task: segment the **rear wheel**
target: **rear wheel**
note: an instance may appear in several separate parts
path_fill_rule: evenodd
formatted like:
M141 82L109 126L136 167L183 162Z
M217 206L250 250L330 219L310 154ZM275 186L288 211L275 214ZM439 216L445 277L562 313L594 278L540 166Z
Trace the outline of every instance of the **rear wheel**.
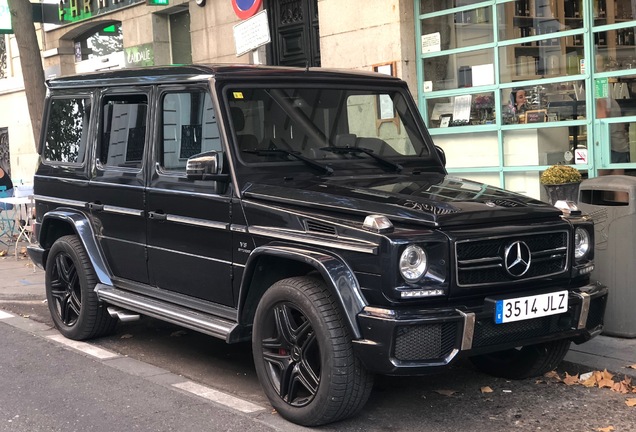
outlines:
M286 419L301 425L314 426L325 424L351 416L363 407L371 391L373 378L363 367L353 352L350 333L332 297L321 280L308 277L294 277L277 282L263 295L256 312L253 333L253 354L257 373L265 393L276 410Z
M522 379L542 375L556 368L565 356L570 346L570 340L561 340L516 348L498 352L475 356L471 357L472 363L481 371L494 376L512 379Z
M100 303L94 290L97 280L94 270L86 253L83 246L77 236L71 235L59 238L53 245L47 258L45 280L47 300L52 318L56 327L65 337L76 340L83 340L104 335L113 331L117 321L108 314L104 305Z

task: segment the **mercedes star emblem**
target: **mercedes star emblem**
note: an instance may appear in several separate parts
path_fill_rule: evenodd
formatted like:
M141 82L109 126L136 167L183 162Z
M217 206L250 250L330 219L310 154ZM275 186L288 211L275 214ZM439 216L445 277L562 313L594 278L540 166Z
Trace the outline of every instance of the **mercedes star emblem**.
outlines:
M531 254L530 249L526 243L522 241L515 241L505 248L504 265L508 274L514 277L521 277L529 270L531 263Z

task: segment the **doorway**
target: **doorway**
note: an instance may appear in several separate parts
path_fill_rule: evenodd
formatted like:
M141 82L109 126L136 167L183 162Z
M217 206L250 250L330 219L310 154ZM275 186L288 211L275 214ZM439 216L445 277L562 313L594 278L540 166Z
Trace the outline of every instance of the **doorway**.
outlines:
M321 65L320 58L320 44L317 0L267 0L266 4L269 14L272 42L269 46L268 51L269 64L282 66L317 67Z

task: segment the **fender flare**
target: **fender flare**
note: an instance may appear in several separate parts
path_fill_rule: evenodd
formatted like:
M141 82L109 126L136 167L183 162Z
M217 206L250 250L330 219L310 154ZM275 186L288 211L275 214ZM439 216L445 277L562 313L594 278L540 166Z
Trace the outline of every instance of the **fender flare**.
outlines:
M238 317L242 316L243 310L248 295L246 281L251 280L259 257L264 256L272 256L301 262L309 265L317 270L326 282L330 291L335 295L344 312L346 320L356 340L362 337L356 317L368 304L362 295L359 283L352 270L343 259L334 254L323 251L307 248L300 248L292 246L278 245L259 246L251 253L247 261L239 296Z
M89 258L97 277L99 283L111 286L113 285L110 273L104 260L100 249L95 239L95 234L88 215L78 210L72 209L56 209L45 214L43 218L39 236L42 247L47 250L52 247L52 242L45 243L48 230L56 221L60 221L72 227L87 252Z

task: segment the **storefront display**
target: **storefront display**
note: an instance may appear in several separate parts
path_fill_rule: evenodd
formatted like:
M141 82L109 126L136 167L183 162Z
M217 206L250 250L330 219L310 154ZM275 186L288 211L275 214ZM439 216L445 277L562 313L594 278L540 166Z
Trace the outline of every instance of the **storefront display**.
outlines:
M442 0L434 2L418 0L416 4L416 33L419 38L418 91L421 110L435 140L446 151L449 170L468 175L487 175L499 181L498 185L540 197L539 175L549 164L560 163L575 165L585 176L594 177L609 169L622 168L630 172L631 151L636 156L636 26L636 11L630 0L527 0L505 1ZM627 157L613 158L611 142L619 128L627 137ZM604 98L616 107L610 115L598 115L596 105L588 101ZM492 153L486 158L474 157L479 151L465 148L476 144ZM526 172L521 183L508 181L522 170Z

